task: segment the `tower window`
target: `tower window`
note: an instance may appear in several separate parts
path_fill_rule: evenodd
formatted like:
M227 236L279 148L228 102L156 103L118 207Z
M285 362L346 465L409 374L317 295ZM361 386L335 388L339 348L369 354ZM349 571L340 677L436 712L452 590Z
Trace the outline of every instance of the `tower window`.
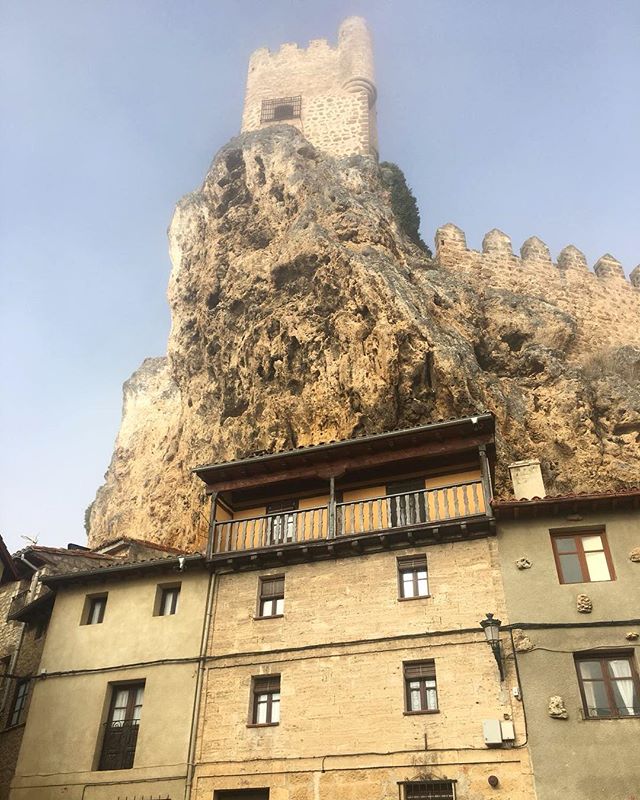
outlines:
M301 96L289 97L270 99L263 99L261 108L261 123L268 122L300 118L301 112Z

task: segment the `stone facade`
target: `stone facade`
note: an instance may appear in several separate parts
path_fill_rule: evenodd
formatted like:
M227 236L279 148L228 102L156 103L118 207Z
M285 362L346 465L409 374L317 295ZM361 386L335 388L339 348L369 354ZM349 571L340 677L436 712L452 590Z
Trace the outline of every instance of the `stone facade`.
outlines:
M371 38L364 19L352 17L345 20L340 27L337 47L331 47L325 39L313 40L307 49L300 49L296 44L284 44L275 54L263 47L252 54L249 66L242 124L243 133L283 121L299 129L307 140L324 152L340 157L357 154L377 156L377 135L375 110L376 96ZM300 98L299 116L291 118L282 117L267 121L263 120L270 115L263 104L279 100Z
M199 728L194 799L209 800L215 790L269 787L271 800L315 800L332 797L354 800L385 800L398 797L398 782L423 778L455 780L459 798L494 797L487 777L495 773L511 799L534 798L521 704L513 697L512 688L517 682L507 656L507 681L501 684L493 655L478 624L478 609L492 608L505 618L494 539L488 538L252 571L218 574ZM439 712L413 715L405 713L403 663L422 659L435 660ZM248 725L252 676L281 675L281 724L262 728ZM423 555L428 559L430 596L409 600L398 599L397 557ZM259 577L285 575L284 615L280 618L255 619ZM516 732L515 747L489 749L483 741L483 719L513 720ZM502 642L508 654L511 647L507 638Z

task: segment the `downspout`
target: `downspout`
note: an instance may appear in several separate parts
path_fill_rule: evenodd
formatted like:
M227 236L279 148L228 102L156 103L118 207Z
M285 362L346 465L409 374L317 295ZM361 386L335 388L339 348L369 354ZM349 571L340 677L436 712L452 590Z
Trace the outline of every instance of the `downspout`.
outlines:
M213 606L217 588L214 571L209 573L207 595L198 663L198 672L195 690L188 749L188 757L184 796L184 800L189 800L192 793L193 778L195 770L195 758L197 739L197 728L200 714L207 650L213 612ZM209 535L207 545L207 562L212 557L214 546L215 521L217 501L217 493L214 493L211 500Z
M480 465L482 481L482 486L485 505L485 513L487 517L492 517L494 516L491 504L493 493L489 464L486 449L486 445L480 445L478 449L479 453Z

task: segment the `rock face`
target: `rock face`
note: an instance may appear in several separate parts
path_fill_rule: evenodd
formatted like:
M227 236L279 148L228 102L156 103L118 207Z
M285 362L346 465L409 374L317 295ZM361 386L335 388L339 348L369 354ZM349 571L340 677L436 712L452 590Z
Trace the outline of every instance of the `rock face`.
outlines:
M431 261L400 232L374 159L359 156L338 160L319 153L293 127L277 126L237 137L219 152L200 190L184 198L177 207L169 232L173 268L169 288L172 322L167 359L148 359L126 384L122 426L109 470L90 513L90 544L125 535L186 547L201 546L206 535L206 507L193 468L200 464L403 427L490 409L497 415L500 492L507 493L506 464L522 458L541 458L548 492L622 488L640 482L640 293L610 269L602 279L588 272L575 248L567 249L562 268L553 265L541 240L528 240L521 260L512 255L509 238L495 230L485 237L485 254L467 250L462 232L450 225L438 230L436 259Z

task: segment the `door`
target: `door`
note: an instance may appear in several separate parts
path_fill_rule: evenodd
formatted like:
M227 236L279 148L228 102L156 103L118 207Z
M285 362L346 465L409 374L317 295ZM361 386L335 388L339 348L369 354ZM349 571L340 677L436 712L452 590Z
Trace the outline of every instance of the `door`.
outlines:
M298 508L298 502L295 498L294 500L282 500L268 504L266 508L266 512L269 517L269 545L288 543L296 541L296 514L287 512L295 512Z
M395 527L401 527L427 522L427 514L425 496L425 482L423 478L394 482L387 485L386 490L388 498L390 526Z

